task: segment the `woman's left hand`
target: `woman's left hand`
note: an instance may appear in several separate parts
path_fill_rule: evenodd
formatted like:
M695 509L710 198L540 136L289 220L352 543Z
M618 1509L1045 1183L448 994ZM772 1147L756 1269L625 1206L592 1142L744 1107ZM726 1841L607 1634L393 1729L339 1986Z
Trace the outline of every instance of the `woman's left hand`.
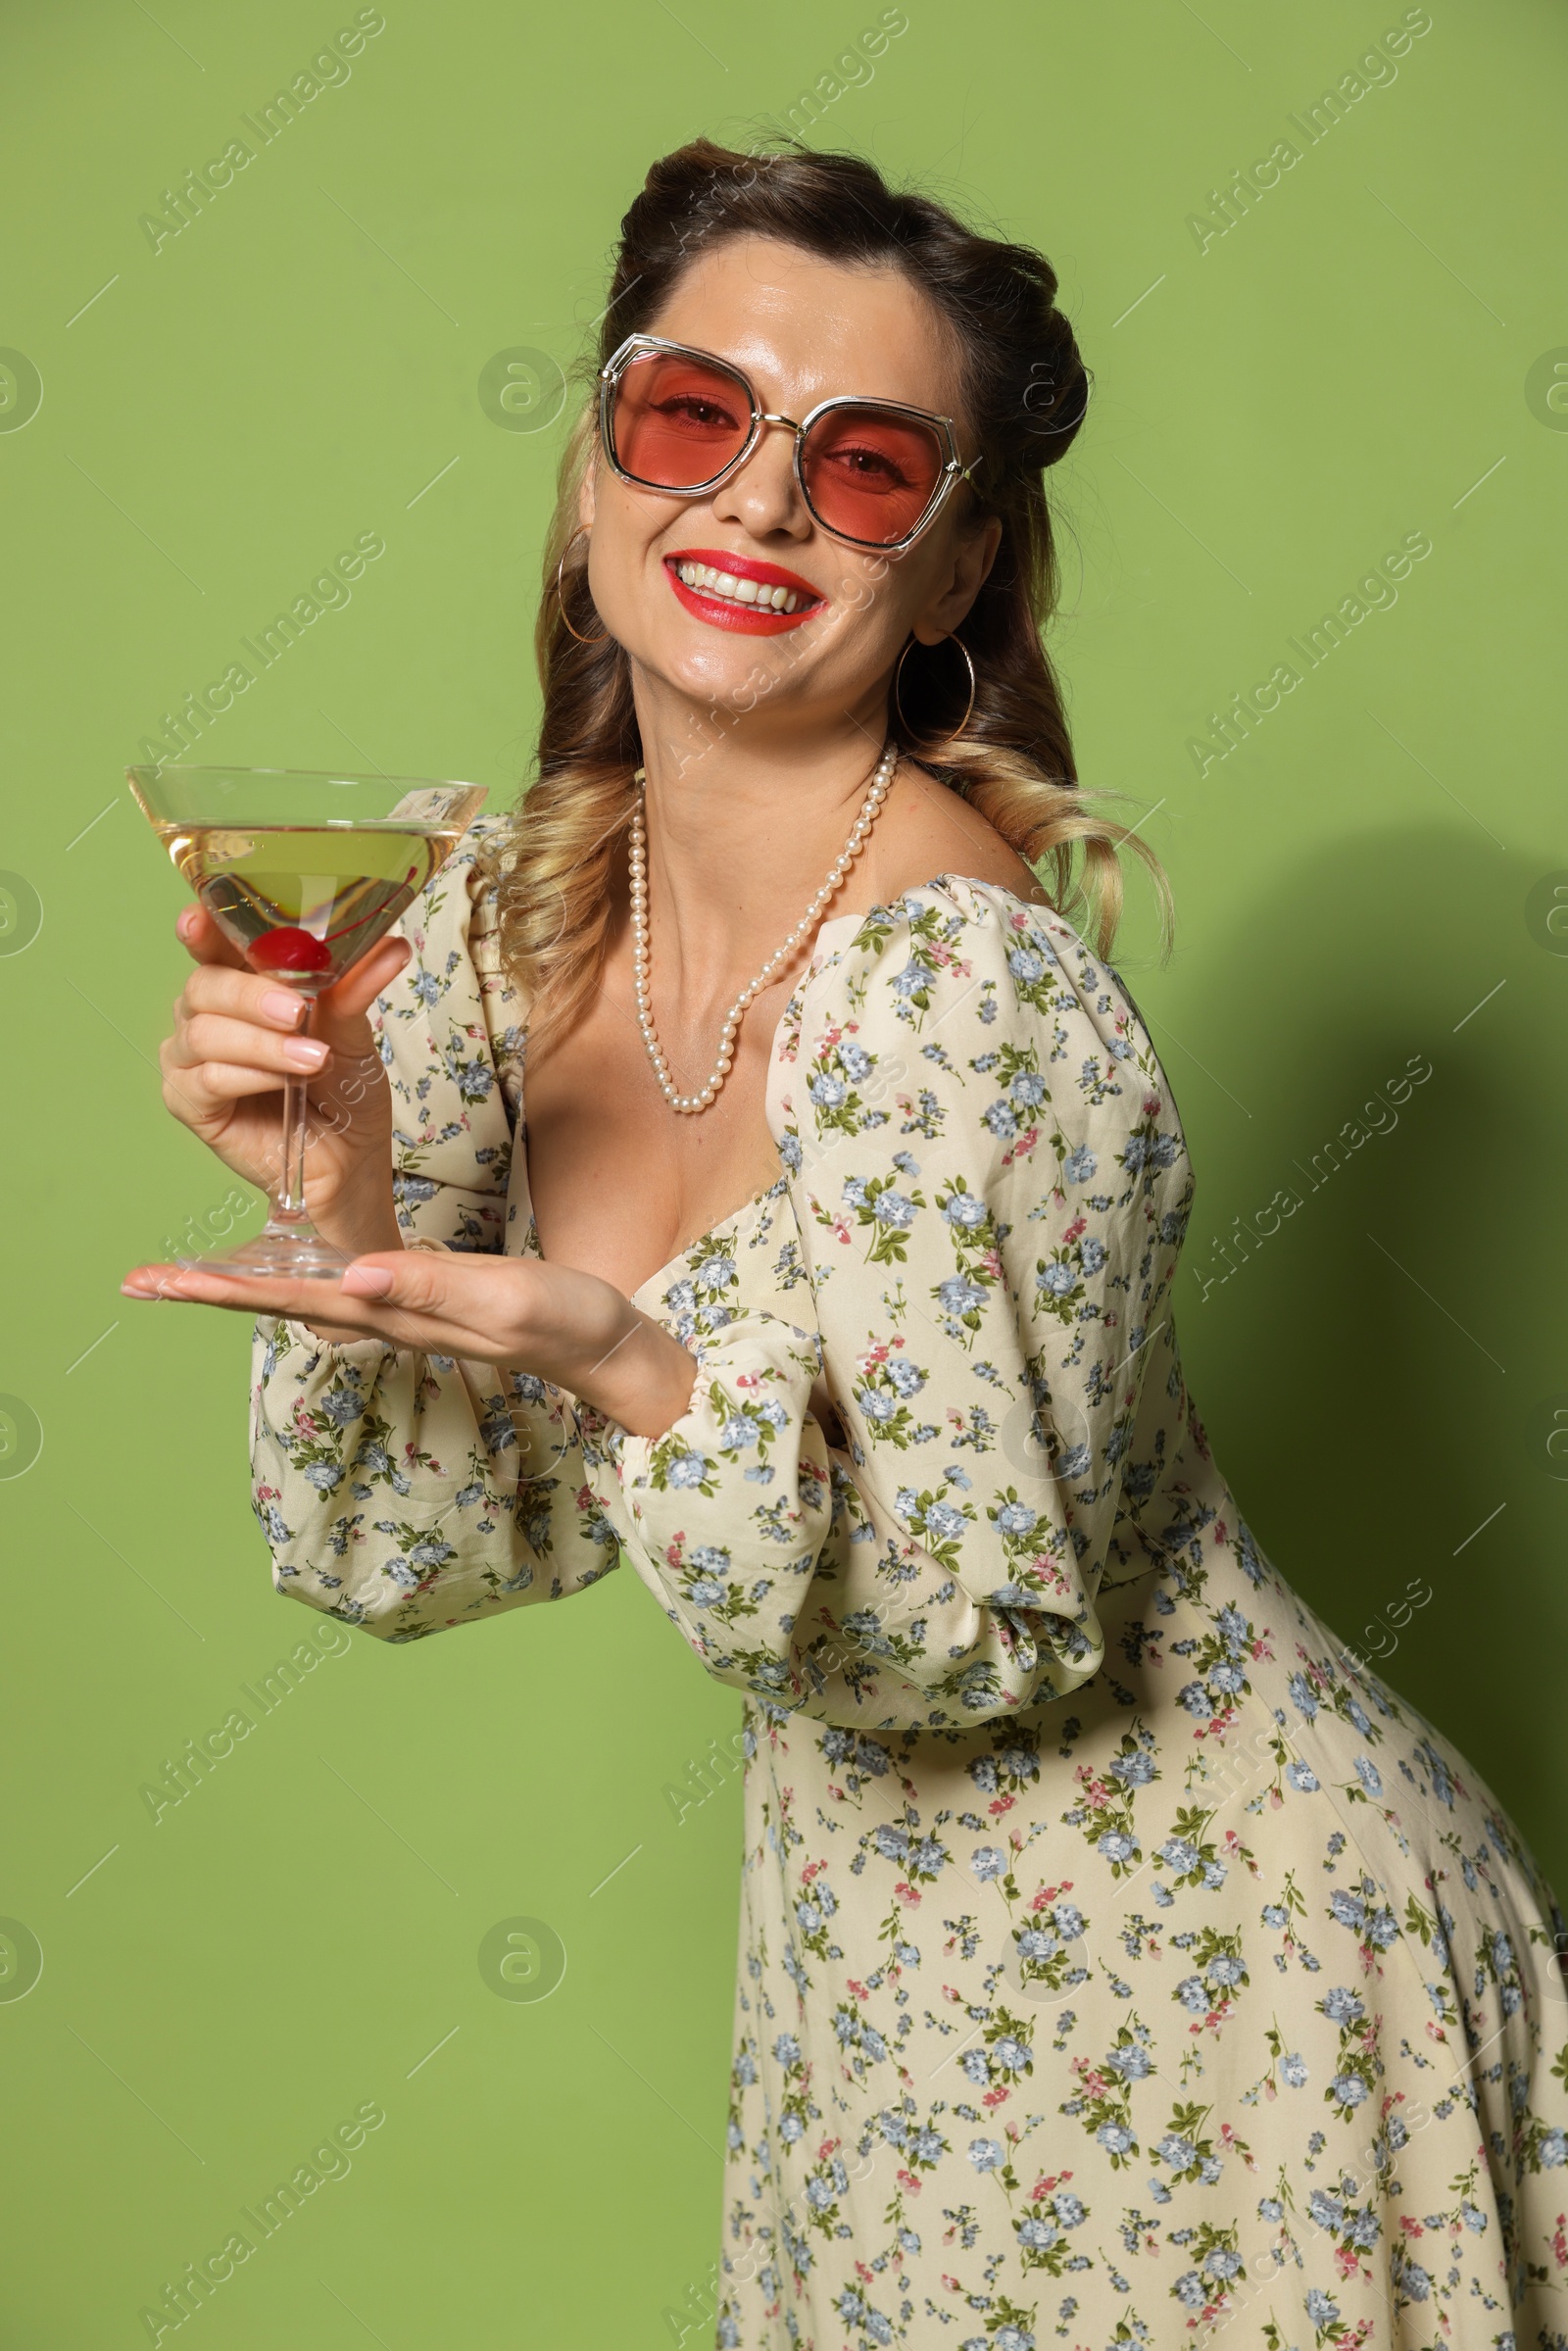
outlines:
M695 1375L694 1359L676 1339L600 1277L529 1258L401 1249L353 1258L340 1281L244 1277L207 1266L146 1265L134 1269L122 1286L126 1297L203 1302L240 1312L299 1320L332 1341L376 1339L400 1348L473 1359L531 1373L594 1406L634 1435L661 1436L687 1410Z

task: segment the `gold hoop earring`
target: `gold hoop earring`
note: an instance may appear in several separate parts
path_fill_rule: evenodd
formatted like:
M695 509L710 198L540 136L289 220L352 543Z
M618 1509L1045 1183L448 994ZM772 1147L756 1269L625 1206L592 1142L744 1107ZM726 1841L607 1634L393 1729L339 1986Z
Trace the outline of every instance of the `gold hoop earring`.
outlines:
M578 526L563 548L555 581L555 588L562 620L567 631L578 643L586 645L608 640L610 632L606 631L594 636L585 637L573 627L566 612L563 588L563 572L565 553L569 551L576 539L587 535L588 526Z
M936 745L920 747L928 756L940 751L961 735L973 711L977 687L977 676L972 659L962 641L956 633L950 632L944 641L955 643L963 659L968 674L968 699L964 712L957 726ZM893 702L901 725L907 734L910 728L900 700L899 683L903 667L908 654L919 641L912 636L901 655L894 673Z

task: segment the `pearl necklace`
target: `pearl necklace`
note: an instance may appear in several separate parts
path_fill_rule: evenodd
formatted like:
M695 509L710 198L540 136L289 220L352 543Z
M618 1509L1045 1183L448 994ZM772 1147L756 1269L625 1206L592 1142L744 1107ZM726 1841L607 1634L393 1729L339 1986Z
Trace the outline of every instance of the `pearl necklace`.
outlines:
M639 767L634 778L639 788L631 818L629 857L631 911L634 956L634 990L638 1021L649 1058L665 1100L678 1114L698 1114L712 1104L732 1066L736 1035L747 1008L807 938L845 878L850 866L863 846L888 792L898 758L897 747L889 745L880 758L854 826L844 848L802 919L731 1005L725 1019L714 1066L706 1084L696 1094L682 1095L677 1091L656 1030L651 1003L646 837L644 807L645 770Z

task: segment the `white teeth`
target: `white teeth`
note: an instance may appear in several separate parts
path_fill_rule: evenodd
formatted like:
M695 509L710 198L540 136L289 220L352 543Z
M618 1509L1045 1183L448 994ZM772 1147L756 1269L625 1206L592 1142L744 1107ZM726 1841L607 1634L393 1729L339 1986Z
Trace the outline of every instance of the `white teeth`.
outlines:
M785 613L796 612L804 600L794 591L733 574L709 564L683 561L675 565L677 575L684 585L710 595Z

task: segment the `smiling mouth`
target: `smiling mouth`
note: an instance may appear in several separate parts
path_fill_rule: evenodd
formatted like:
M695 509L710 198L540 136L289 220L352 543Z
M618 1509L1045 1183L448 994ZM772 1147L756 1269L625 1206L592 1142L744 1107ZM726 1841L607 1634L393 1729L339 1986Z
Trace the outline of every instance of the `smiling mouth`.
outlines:
M774 634L800 625L825 607L826 600L798 575L749 559L729 556L722 551L696 549L663 558L664 568L679 601L695 616L714 626L751 633Z
M770 610L793 613L810 600L780 584L771 585L743 574L737 574L710 563L675 560L673 564L677 577L687 586L722 600L750 606L760 612Z

